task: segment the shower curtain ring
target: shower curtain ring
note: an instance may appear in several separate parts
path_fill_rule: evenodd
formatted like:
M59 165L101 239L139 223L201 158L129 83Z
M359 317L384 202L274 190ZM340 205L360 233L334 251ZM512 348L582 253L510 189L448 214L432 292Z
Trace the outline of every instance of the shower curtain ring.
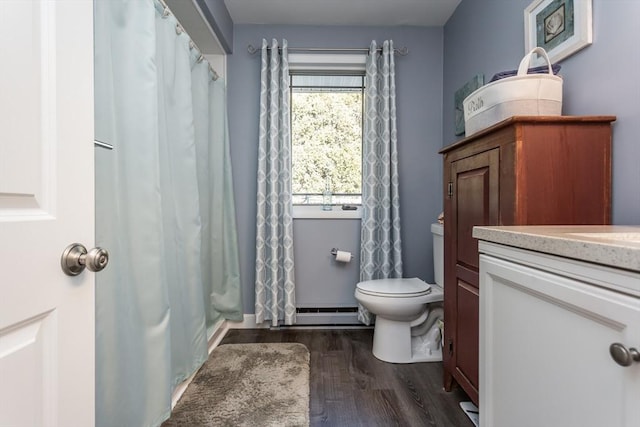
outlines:
M180 24L176 24L176 34L179 35L183 33L184 31L184 30L181 26Z
M164 7L163 11L162 16L163 19L167 18L171 13L168 7Z

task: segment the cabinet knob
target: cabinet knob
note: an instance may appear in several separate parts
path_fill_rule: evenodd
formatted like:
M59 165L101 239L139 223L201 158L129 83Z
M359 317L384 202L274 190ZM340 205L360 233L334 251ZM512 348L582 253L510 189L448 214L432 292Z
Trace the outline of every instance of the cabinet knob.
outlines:
M612 343L609 348L611 356L615 362L624 367L631 366L635 362L640 362L640 352L635 348L631 348L627 349L623 344L619 343Z

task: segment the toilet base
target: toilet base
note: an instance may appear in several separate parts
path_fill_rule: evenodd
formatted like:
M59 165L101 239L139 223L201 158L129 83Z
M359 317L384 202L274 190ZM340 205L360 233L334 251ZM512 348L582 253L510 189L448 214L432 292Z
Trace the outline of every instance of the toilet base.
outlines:
M375 324L373 344L373 355L380 360L392 363L412 363L438 361L442 361L442 351L441 347L430 351L423 349L422 337L411 337L411 327L409 322L402 322L385 319L378 316Z

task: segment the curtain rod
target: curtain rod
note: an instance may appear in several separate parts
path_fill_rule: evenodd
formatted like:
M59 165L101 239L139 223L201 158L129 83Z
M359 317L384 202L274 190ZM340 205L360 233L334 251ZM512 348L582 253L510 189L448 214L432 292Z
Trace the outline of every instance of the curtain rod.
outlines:
M306 52L369 52L369 48L315 48L293 47L288 48L289 51ZM394 48L394 52L402 56L406 56L409 52L408 47L403 47L401 48ZM247 47L247 51L252 55L261 50L262 49L255 48L251 43ZM382 51L382 48L377 48L377 51ZM271 50L271 46L266 49Z
M206 59L202 51L193 40L190 35L186 32L179 21L176 27L176 34L179 35L183 32L189 37L189 47L191 50L195 48L200 54L196 62L200 63ZM177 17L173 13L165 1L166 0L157 0L163 10L162 17L165 18L171 14L175 16L177 22ZM212 74L213 81L217 81L219 79L219 75L212 66L210 62L207 60L208 67Z

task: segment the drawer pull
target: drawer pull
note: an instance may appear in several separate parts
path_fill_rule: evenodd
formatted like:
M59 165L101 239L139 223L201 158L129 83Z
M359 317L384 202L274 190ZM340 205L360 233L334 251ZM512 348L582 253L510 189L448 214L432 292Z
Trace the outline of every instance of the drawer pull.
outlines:
M611 356L615 362L624 367L631 366L635 362L640 362L640 352L635 348L631 348L627 349L623 344L619 343L612 343L609 348Z

